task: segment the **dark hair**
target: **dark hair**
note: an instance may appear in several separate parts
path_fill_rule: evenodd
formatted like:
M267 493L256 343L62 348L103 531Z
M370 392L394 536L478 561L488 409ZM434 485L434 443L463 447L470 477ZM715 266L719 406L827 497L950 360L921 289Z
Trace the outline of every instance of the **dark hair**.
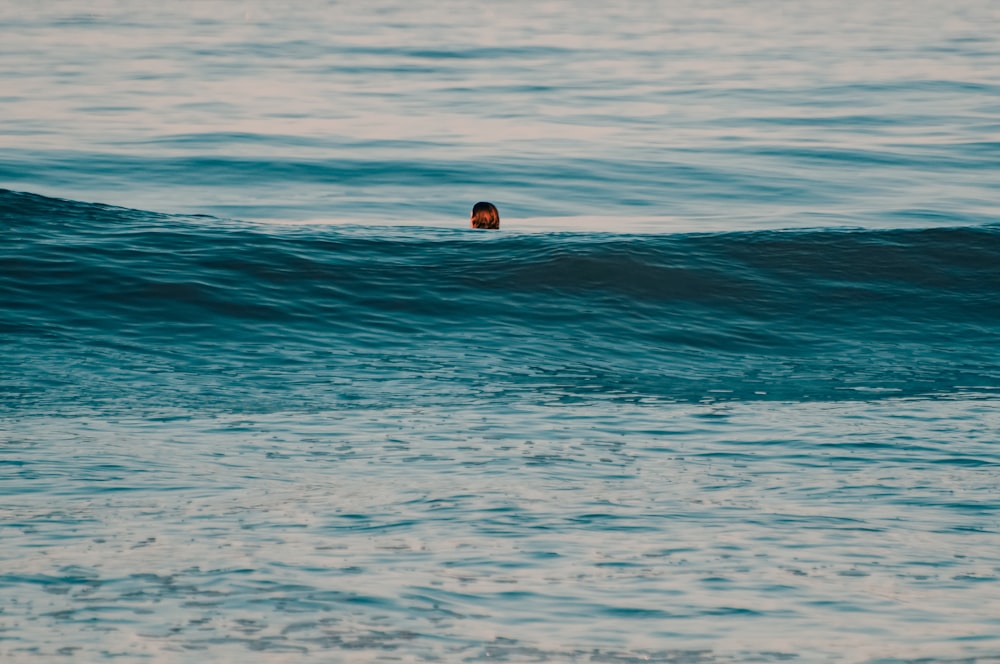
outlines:
M486 202L479 202L474 205L471 216L471 224L473 228L482 229L498 229L500 222L498 210L492 203Z

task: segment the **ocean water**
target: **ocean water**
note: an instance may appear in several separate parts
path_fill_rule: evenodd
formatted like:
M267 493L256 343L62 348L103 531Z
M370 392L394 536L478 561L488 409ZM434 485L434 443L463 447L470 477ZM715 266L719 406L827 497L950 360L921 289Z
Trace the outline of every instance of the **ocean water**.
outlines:
M51 1L0 6L0 661L311 662L877 662L1000 661L1000 36L1000 6L993 2L711 2L533 3L232 1L164 3ZM469 231L467 213L478 199L499 205L502 231Z

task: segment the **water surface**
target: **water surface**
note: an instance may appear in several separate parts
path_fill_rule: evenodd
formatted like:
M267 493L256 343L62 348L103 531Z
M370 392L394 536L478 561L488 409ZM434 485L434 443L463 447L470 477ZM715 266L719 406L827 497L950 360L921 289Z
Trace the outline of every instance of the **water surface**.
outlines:
M0 5L0 347L0 660L509 662L990 661L1000 657L1000 474L1000 224L997 179L1000 138L1000 12L994 3L703 3L533 4L267 3L251 1L148 6L127 2L54 2ZM500 206L502 232L465 230L471 204L484 198Z

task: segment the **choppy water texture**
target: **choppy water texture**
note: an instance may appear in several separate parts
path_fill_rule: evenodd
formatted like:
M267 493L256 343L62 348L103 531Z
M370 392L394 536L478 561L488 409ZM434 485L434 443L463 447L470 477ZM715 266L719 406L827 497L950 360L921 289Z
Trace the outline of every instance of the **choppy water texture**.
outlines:
M942 3L513 3L491 4L193 2L155 8L124 2L5 3L0 10L0 661L446 661L658 662L1000 660L1000 40L1000 8L993 2ZM500 205L501 233L465 230L470 204L484 198Z

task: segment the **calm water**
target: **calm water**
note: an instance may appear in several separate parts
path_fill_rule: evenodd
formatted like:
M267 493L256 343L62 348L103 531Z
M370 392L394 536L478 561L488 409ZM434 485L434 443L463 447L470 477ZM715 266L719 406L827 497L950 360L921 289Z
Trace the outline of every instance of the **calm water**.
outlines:
M480 662L1000 661L1000 93L1000 4L984 1L928 2L498 3L276 3L232 1L192 3L60 2L0 3L0 661ZM501 233L466 231L470 205L485 198L501 208Z

